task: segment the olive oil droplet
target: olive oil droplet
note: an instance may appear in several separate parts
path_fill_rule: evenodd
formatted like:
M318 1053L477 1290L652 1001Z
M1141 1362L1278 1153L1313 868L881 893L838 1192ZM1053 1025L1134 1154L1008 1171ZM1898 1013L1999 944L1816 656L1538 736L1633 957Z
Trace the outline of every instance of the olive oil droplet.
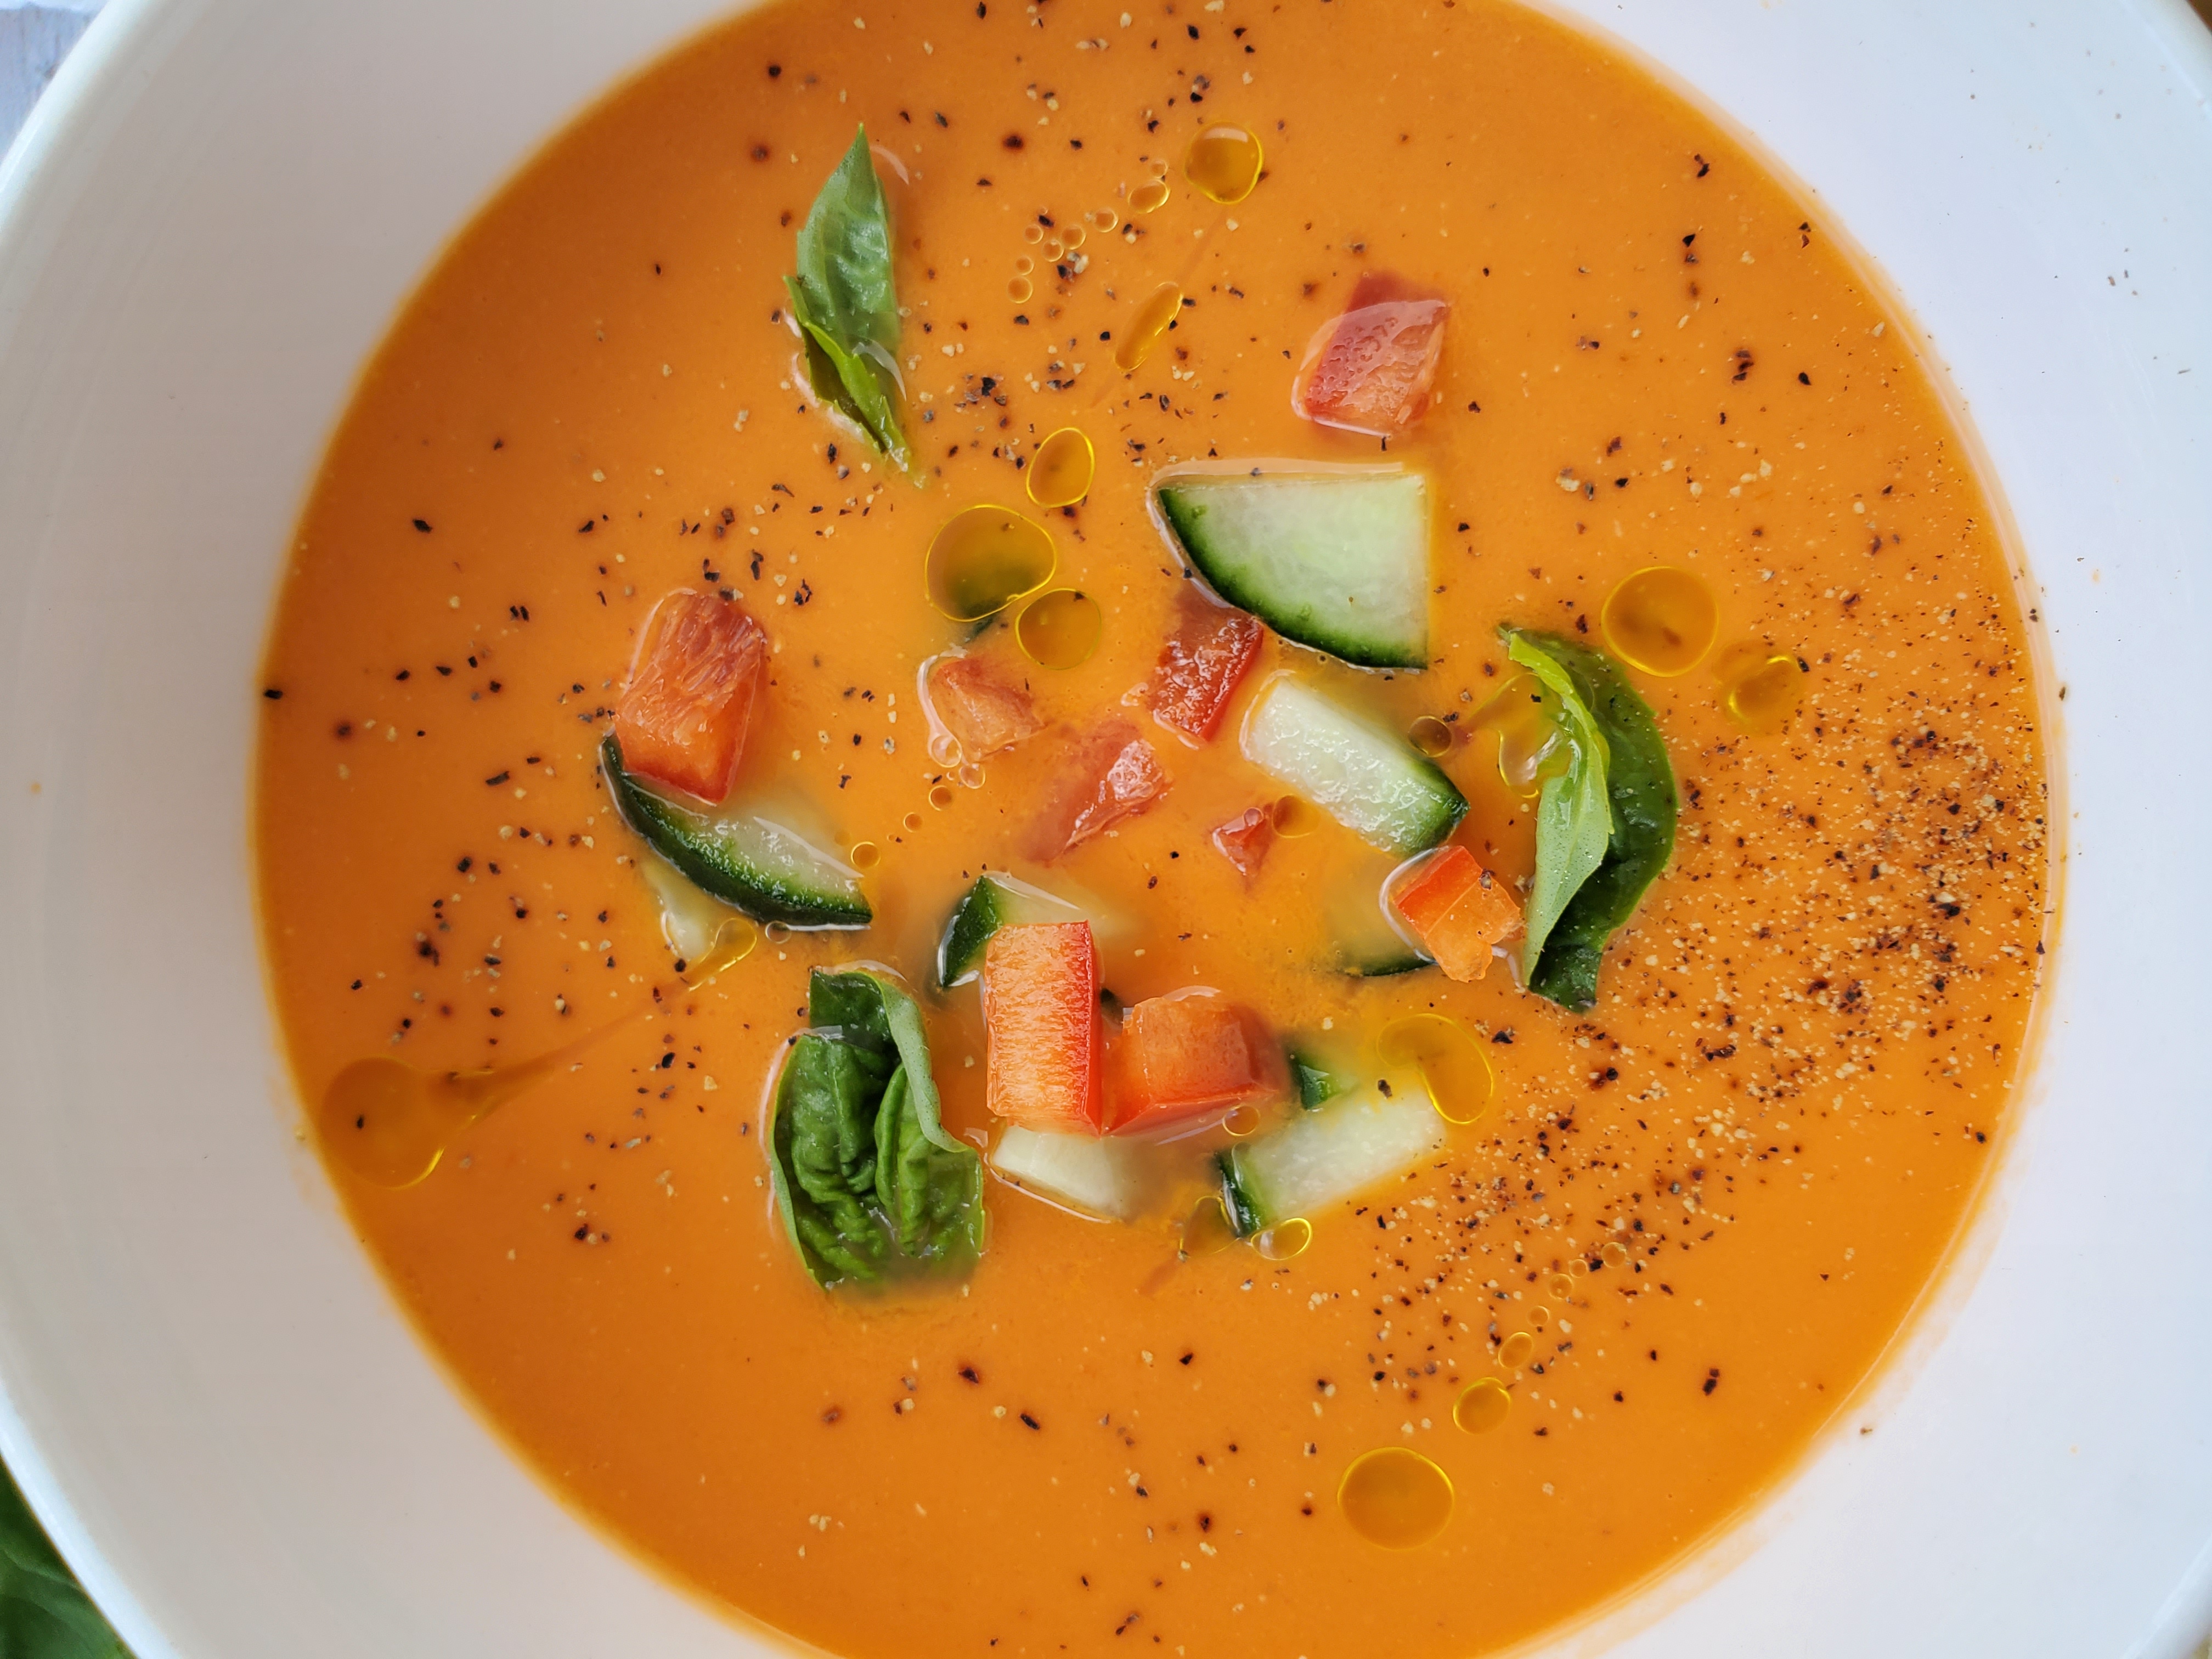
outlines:
M1471 727L1475 732L1495 732L1498 740L1498 765L1501 781L1516 793L1530 794L1538 791L1547 769L1565 757L1562 732L1549 694L1543 692L1531 675L1517 675L1476 714Z
M1252 1241L1253 1246L1264 1259L1273 1261L1289 1261L1300 1255L1311 1244L1314 1229L1306 1218L1293 1217L1255 1234Z
M1217 1255L1238 1241L1220 1198L1211 1194L1201 1198L1181 1225L1178 1250L1184 1256Z
M1782 731L1796 714L1801 696L1802 671L1794 658L1777 653L1729 685L1723 704L1731 717L1749 732L1769 734Z
M1277 835L1285 838L1295 838L1310 835L1319 825L1321 819L1317 811L1301 798L1294 795L1285 795L1277 799L1271 809Z
M1501 1426L1510 1413L1511 1397L1508 1389L1495 1378L1483 1378L1474 1382L1462 1393L1454 1407L1453 1418L1457 1427L1469 1433L1486 1433Z
M1033 290L1031 283L1025 277L1018 276L1010 280L1007 288L1008 299L1015 304L1025 303L1032 297Z
M910 811L904 815L902 820L902 826L910 833L919 831L922 826L923 821L920 813Z
M1431 1460L1406 1447L1387 1446L1364 1454L1348 1467L1338 1490L1339 1506L1352 1529L1370 1542L1391 1549L1415 1549L1436 1538L1449 1522L1455 1501L1450 1477Z
M1051 433L1039 446L1027 470L1027 489L1033 502L1048 508L1074 505L1086 498L1095 477L1096 458L1091 439L1079 428L1066 427Z
M1249 1103L1240 1103L1226 1114L1222 1121L1222 1130L1233 1138L1249 1138L1264 1126L1264 1119L1257 1108Z
M1263 161L1261 142L1250 132L1235 125L1218 125L1203 130L1192 141L1185 158L1185 174L1195 190L1212 201L1226 205L1236 204L1250 194L1259 180Z
M1518 1369L1527 1364L1534 1355L1535 1342L1534 1336L1527 1331L1517 1331L1506 1337L1501 1345L1498 1356L1499 1363L1509 1369Z
M1027 604L1017 619L1016 635L1023 652L1042 667L1069 670L1085 661L1095 653L1103 635L1103 610L1096 600L1078 590L1060 589L1043 593Z
M1148 214L1164 205L1170 197L1170 189L1164 179L1154 179L1131 190L1128 199L1131 210L1135 213Z
M1717 619L1717 605L1705 580L1683 568L1662 566L1638 570L1615 585L1601 611L1604 638L1613 652L1635 667L1659 677L1672 677L1686 672L1702 659L1712 643Z
M1176 284L1166 282L1140 304L1115 347L1115 362L1125 372L1131 372L1140 366L1174 322L1181 306L1182 292Z
M866 870L874 867L880 860L880 849L874 842L864 841L854 844L850 850L849 861L855 869Z
M950 807L955 799L955 793L949 786L940 783L932 787L927 798L933 809L943 810Z
M942 614L956 621L979 621L997 613L1012 600L1044 585L1056 565L1056 553L1050 534L1041 526L1009 508L984 505L963 509L946 520L932 542L925 561L929 601Z
M1437 758L1449 752L1455 744L1451 728L1443 721L1433 716L1424 715L1416 719L1409 728L1408 736L1414 747L1429 758Z
M1420 1014L1402 1018L1384 1028L1380 1039L1381 1054L1386 1066L1417 1069L1438 1115L1454 1124L1474 1123L1489 1109L1495 1091L1495 1079L1484 1048L1462 1025L1441 1015Z
M1565 1273L1554 1273L1548 1278L1544 1287L1547 1293L1559 1300L1566 1300L1572 1295L1573 1281Z

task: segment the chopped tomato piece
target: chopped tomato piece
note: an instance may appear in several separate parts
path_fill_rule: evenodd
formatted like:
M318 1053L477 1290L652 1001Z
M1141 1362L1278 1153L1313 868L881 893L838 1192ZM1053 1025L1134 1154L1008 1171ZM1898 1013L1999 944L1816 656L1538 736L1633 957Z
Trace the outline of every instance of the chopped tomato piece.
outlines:
M931 665L923 689L936 723L950 733L960 750L957 759L973 763L1019 742L1042 729L1027 689L1006 678L987 661L972 657L946 656Z
M711 804L722 802L736 779L769 651L769 637L742 606L713 593L678 588L662 599L647 623L631 673L616 712L615 730L625 770Z
M1142 1001L1128 1010L1117 1045L1112 1120L1113 1132L1142 1133L1166 1130L1198 1118L1276 1097L1284 1092L1284 1070L1279 1049L1252 1011L1208 991L1188 990Z
M1267 854L1276 834L1273 812L1265 807L1254 807L1212 830L1210 838L1216 849L1248 878L1257 872Z
M1419 419L1428 404L1443 347L1449 303L1388 273L1370 272L1356 286L1346 310L1314 336L1292 390L1292 408L1300 416L1324 425L1382 437L1395 435Z
M1392 893L1393 901L1443 972L1455 981L1471 981L1482 979L1492 960L1492 947L1520 932L1522 915L1504 882L1483 867L1463 846L1451 845L1422 864Z
M1057 780L1030 831L1025 851L1038 863L1048 862L1123 819L1141 814L1167 791L1170 781L1152 749L1127 720L1112 719L1087 734L1066 734L1055 770Z
M1089 922L1014 924L999 928L988 945L981 976L982 1003L987 1031L988 1105L1000 1118L1036 1130L1097 1133L1101 1127L1103 1061L1097 959Z
M1248 613L1214 603L1196 591L1195 583L1186 583L1180 592L1176 627L1160 653L1150 684L1149 698L1155 720L1196 745L1208 742L1215 736L1234 694L1256 659L1264 631L1260 621Z

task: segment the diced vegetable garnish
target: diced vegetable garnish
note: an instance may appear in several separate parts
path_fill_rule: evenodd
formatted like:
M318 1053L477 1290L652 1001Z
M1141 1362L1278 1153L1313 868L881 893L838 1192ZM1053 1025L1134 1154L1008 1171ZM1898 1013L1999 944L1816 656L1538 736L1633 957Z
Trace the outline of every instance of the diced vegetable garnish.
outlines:
M1466 983L1483 978L1492 958L1492 948L1521 929L1521 914L1504 883L1484 868L1463 846L1450 845L1437 851L1406 873L1393 888L1391 899L1446 976Z
M1606 655L1557 636L1506 630L1510 654L1540 672L1539 656L1564 675L1606 756L1602 807L1607 832L1601 857L1586 878L1574 884L1538 956L1523 948L1524 974L1529 988L1565 1007L1581 1011L1594 1005L1601 952L1611 934L1630 919L1644 893L1671 855L1679 804L1671 763L1650 708ZM1547 781L1539 805L1537 888L1545 885L1545 810L1556 779ZM1528 927L1535 927L1536 892L1531 890Z
M1275 838L1273 814L1268 808L1255 806L1213 829L1210 836L1212 846L1247 878L1256 874Z
M889 213L863 126L817 197L797 240L797 275L785 278L792 320L801 337L809 380L817 399L848 421L890 459L903 467L909 457L900 415L902 395L897 368L900 319L894 283Z
M1256 615L1284 637L1364 666L1419 668L1427 664L1430 512L1424 477L1388 466L1275 472L1255 467L1238 471L1194 471L1167 474L1154 485L1160 516L1198 572L1225 601Z
M1321 1056L1309 1049L1293 1045L1285 1048L1285 1059L1293 1088L1302 1110L1315 1110L1345 1091L1346 1084Z
M934 659L925 665L920 681L931 723L949 736L957 749L935 757L944 764L974 763L1025 739L1042 729L1029 691L986 659L949 654Z
M632 772L663 787L683 792L712 805L726 798L738 769L770 647L766 634L741 605L713 593L678 588L664 597L648 619L630 675L617 708L614 728Z
M1247 612L1213 602L1187 582L1179 593L1176 628L1161 651L1147 692L1155 720L1196 746L1212 739L1238 687L1257 658L1263 634L1261 623Z
M1032 1129L1095 1134L1100 1132L1103 1106L1103 1052L1097 959L1090 925L1079 922L1017 924L999 928L989 939L982 970L982 1003L987 1031L988 1105L994 1115Z
M1211 991L1194 989L1147 1000L1128 1008L1115 1049L1111 1129L1116 1133L1156 1134L1242 1106L1279 1097L1286 1088L1279 1049L1253 1012Z
M1370 722L1289 673L1268 680L1246 716L1241 740L1243 756L1379 848L1405 856L1428 848L1448 836L1467 811L1467 802L1436 763L1412 749L1402 738Z
M649 789L627 773L619 741L611 734L603 742L600 760L611 797L624 822L659 855L702 890L757 920L811 928L865 927L873 917L856 872L770 818L739 810L717 817L678 805Z
M980 972L989 940L1003 927L1023 923L1090 921L1083 908L1003 872L990 872L981 876L963 897L949 918L938 951L939 985L948 988L974 978Z
M1069 734L1060 749L1054 781L1029 835L1025 850L1038 864L1049 862L1122 820L1142 813L1167 791L1169 781L1152 749L1127 720L1113 719L1086 734Z
M1244 1237L1293 1218L1316 1218L1326 1207L1345 1201L1431 1154L1444 1144L1445 1127L1419 1086L1385 1093L1384 1085L1373 1082L1310 1112L1303 1112L1266 1135L1237 1145L1220 1156L1226 1203L1237 1231Z
M1449 304L1389 273L1370 271L1356 285L1346 310L1314 336L1293 387L1292 407L1300 416L1322 424L1376 436L1394 436L1418 421L1427 408L1443 347Z
M1057 1133L1011 1125L1006 1128L990 1158L991 1166L1003 1178L1088 1214L1126 1221L1137 1218L1146 1209L1152 1190L1151 1157L1143 1143L1085 1133Z
M809 1030L791 1042L772 1098L768 1135L771 1183L791 1242L811 1275L823 1286L876 1281L904 1270L965 1273L981 1247L981 1159L943 1126L920 1011L899 985L876 969L817 970L809 982Z

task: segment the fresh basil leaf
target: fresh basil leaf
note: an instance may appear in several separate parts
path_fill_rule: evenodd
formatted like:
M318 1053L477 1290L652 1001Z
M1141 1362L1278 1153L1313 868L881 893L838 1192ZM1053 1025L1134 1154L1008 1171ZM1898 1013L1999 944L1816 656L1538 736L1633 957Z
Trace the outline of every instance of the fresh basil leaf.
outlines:
M8 1659L131 1659L127 1650L87 1596L44 1533L9 1474L0 1468L0 1655Z
M1524 913L1522 980L1533 987L1547 939L1571 899L1603 860L1613 832L1607 786L1607 746L1575 680L1554 653L1567 643L1555 636L1534 635L1510 627L1501 629L1510 660L1528 670L1554 700L1569 763L1543 782L1536 811L1536 869Z
M797 238L797 275L786 278L793 315L804 339L810 380L816 397L843 415L890 459L903 466L909 457L898 410L902 398L896 360L901 330L895 287L889 212L862 126L845 156L822 187Z
M825 1286L884 1279L904 1270L964 1270L980 1252L983 1227L981 1164L975 1150L944 1129L922 1018L915 1000L884 972L863 968L813 971L808 989L811 1030L794 1039L775 1092L770 1140L772 1179L790 1237L812 1276Z
M810 1031L794 1039L777 1085L771 1132L775 1193L791 1237L813 1278L825 1285L849 1279L872 1280L880 1277L888 1244L869 1201L875 1186L874 1117L890 1069L879 1054L830 1035Z
M1595 1004L1601 957L1609 937L1630 919L1649 885L1663 870L1671 854L1678 812L1677 788L1666 747L1651 710L1614 663L1601 653L1559 639L1546 646L1567 671L1607 745L1607 788L1611 809L1611 836L1604 859L1575 894L1554 925L1529 984L1539 994L1572 1010L1584 1010Z

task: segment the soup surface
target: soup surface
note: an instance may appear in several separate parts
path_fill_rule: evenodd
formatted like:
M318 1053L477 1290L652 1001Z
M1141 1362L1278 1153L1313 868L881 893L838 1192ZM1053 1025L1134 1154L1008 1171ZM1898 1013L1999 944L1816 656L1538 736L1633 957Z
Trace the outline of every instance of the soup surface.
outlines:
M1494 0L868 4L768 6L676 52L557 137L457 239L365 372L299 529L266 661L258 846L272 988L304 1099L368 1056L527 1084L454 1137L426 1180L387 1188L330 1158L358 1233L435 1352L544 1478L617 1535L737 1613L840 1655L1103 1653L1466 1656L1530 1638L1637 1585L1757 1497L1842 1409L1932 1279L1999 1149L2048 927L2046 781L2030 656L1993 510L1912 336L1820 215L1706 118L1603 43ZM1011 868L1091 907L1103 981L1123 1007L1198 986L1365 1063L1394 1020L1445 1015L1496 1078L1490 1108L1401 1172L1300 1218L1311 1234L1262 1249L1155 1215L1102 1222L986 1178L987 1242L972 1273L861 1293L817 1285L772 1205L766 1111L815 968L868 959L896 971L920 1000L946 1127L996 1153L983 1011L975 985L937 988L944 921L982 870ZM1489 975L1347 975L1340 925L1392 863L1244 757L1239 726L1279 671L1431 752L1469 805L1453 837L1520 896L1536 867L1534 798L1510 783L1508 623L1664 667L1680 617L1704 650L1685 672L1624 672L1651 708L1680 790L1673 858L1605 953L1594 1006L1574 1012ZM1149 493L1170 466L1257 460L1398 465L1426 481L1426 665L1360 670L1269 635L1211 743L1165 730L1144 692L1192 582ZM770 641L738 785L860 872L866 931L768 931L742 961L677 965L646 848L612 809L600 750L655 604L673 588L730 595ZM863 123L894 224L907 471L817 406L785 313L796 235ZM1431 393L1387 441L1316 423L1291 404L1310 343L1373 272L1449 304ZM1050 534L1060 611L1009 608L979 634L931 605L924 555L949 517L979 503L1015 507ZM1040 864L1034 832L1088 732L1119 719L1144 738L1167 787L1148 809ZM980 764L949 764L917 676L952 651L1025 685L1045 731ZM1217 123L1257 137L1265 175L1233 203L1198 188L1243 155L1190 152ZM1250 809L1280 832L1248 877L1211 837ZM1078 505L1045 507L1074 462L1040 447L1073 426L1097 458Z

